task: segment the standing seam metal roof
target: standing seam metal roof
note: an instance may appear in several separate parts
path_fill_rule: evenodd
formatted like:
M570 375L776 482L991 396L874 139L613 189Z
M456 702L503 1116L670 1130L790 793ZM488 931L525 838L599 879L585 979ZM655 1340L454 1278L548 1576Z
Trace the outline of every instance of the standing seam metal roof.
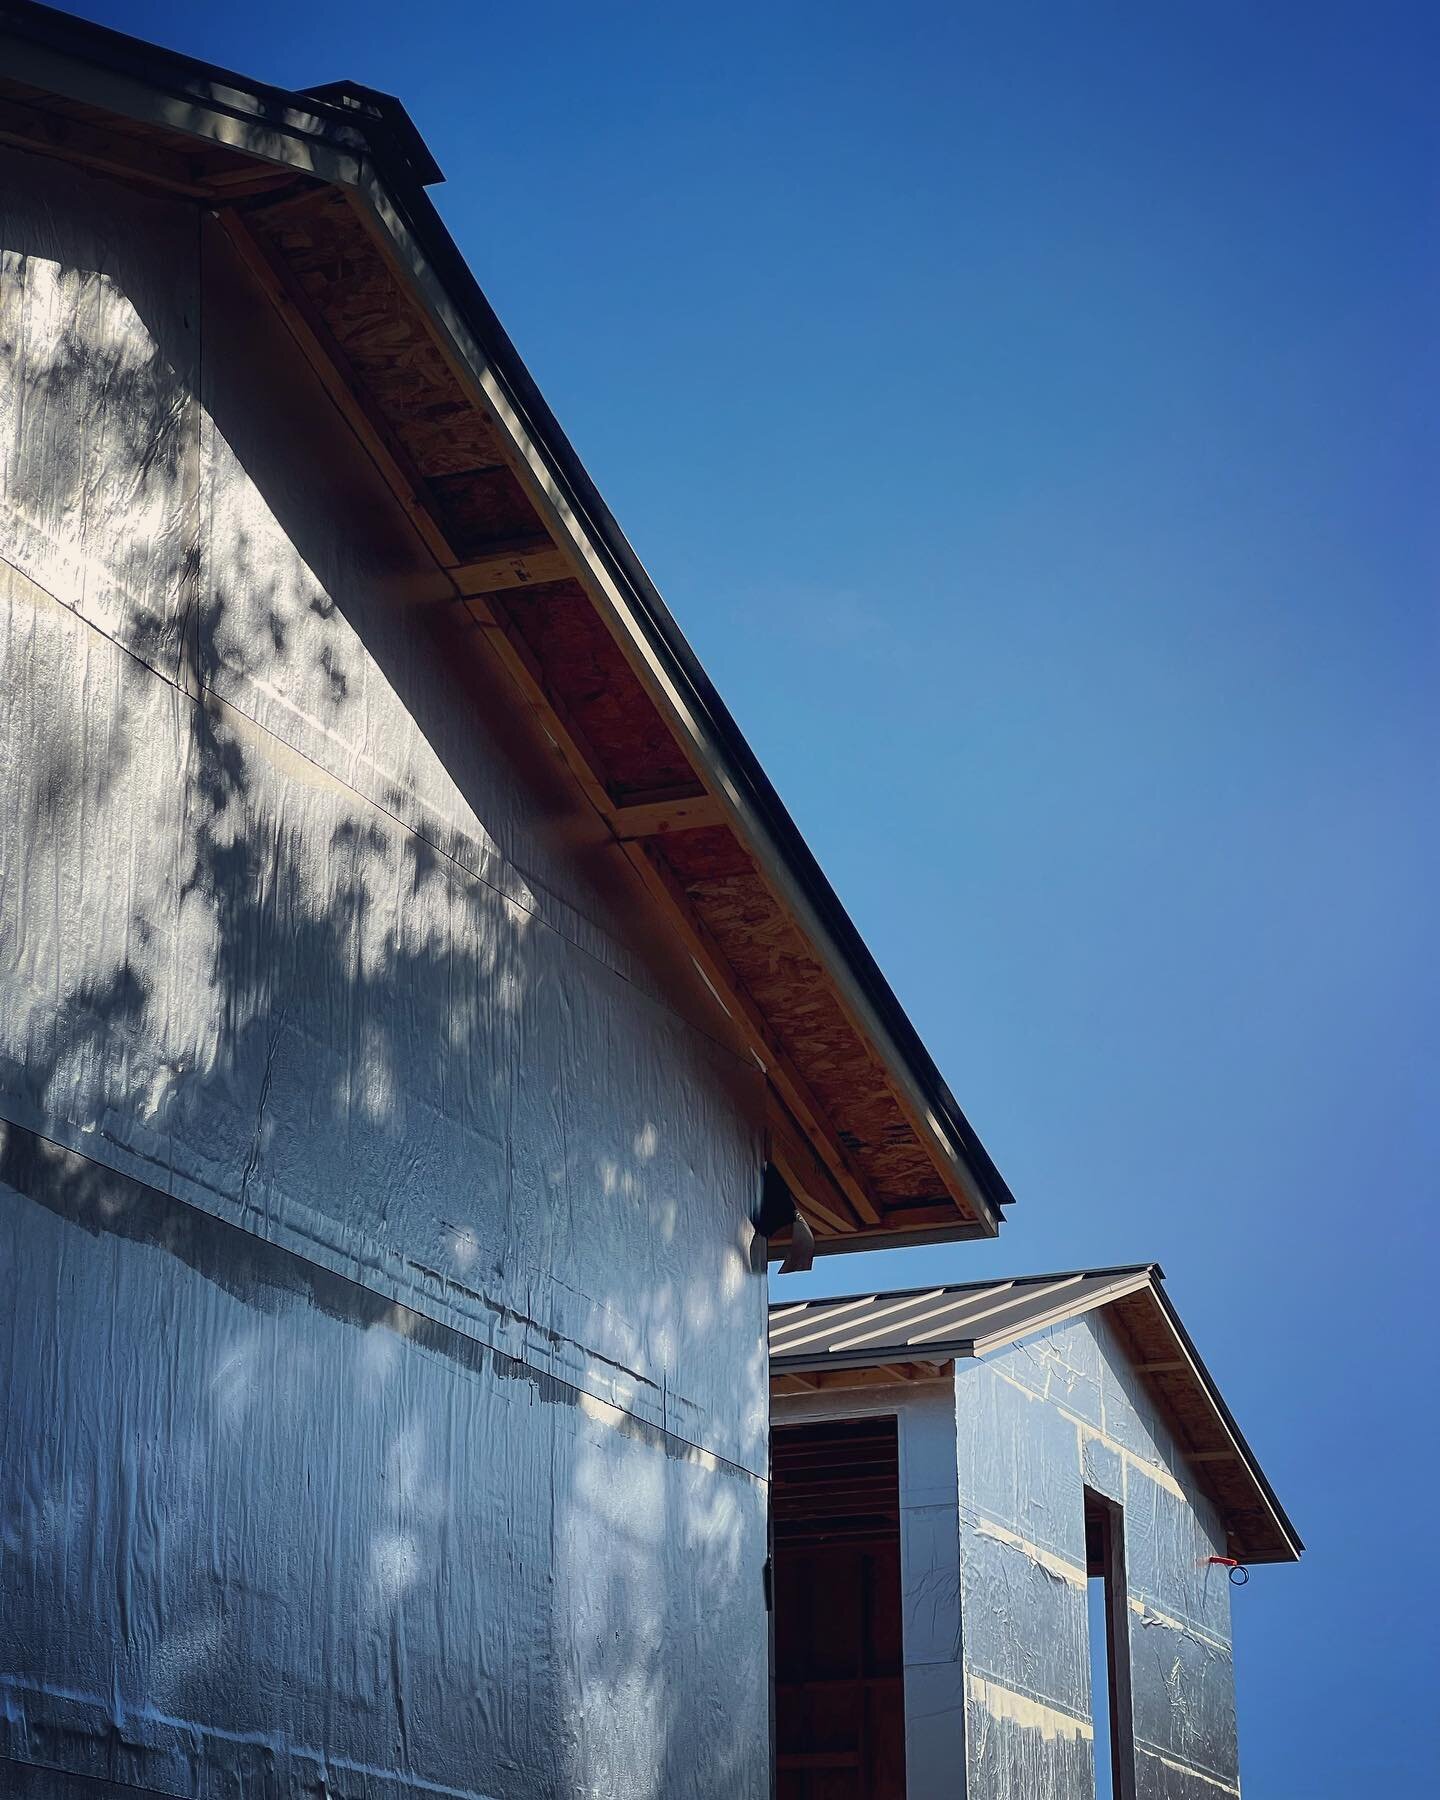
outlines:
M1149 1284L1157 1265L1141 1264L1114 1269L1008 1279L777 1306L770 1313L770 1361L776 1372L875 1365L900 1360L944 1361L958 1355L974 1355L1016 1339L1055 1319L1071 1317Z
M1304 1547L1165 1293L1160 1265L1149 1263L825 1299L772 1306L769 1329L771 1376L824 1386L824 1375L908 1365L935 1365L984 1354L1091 1311L1110 1306L1134 1364L1175 1434L1177 1446L1218 1506L1226 1526L1231 1554L1246 1562L1297 1560Z

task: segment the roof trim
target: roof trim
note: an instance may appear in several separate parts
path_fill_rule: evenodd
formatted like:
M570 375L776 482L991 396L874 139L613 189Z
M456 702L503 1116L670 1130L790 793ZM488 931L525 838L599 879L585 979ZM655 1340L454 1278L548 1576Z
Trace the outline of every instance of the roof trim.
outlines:
M1097 1310L1145 1308L1143 1322L1178 1353L1161 1371L1146 1369L1144 1359L1135 1358L1136 1367L1171 1424L1198 1479L1210 1492L1232 1532L1232 1550L1245 1549L1244 1561L1298 1561L1304 1546L1166 1293L1161 1266L1150 1263L1013 1278L1016 1306L1022 1306L1027 1288L1037 1298L1063 1284L1085 1282L1086 1287L1006 1326L933 1338L876 1336L877 1342L829 1351L815 1345L823 1331L808 1333L798 1354L787 1354L783 1344L771 1349L771 1376L890 1368L911 1361L930 1363L980 1357L1023 1340L1055 1325ZM864 1326L866 1315L857 1305L904 1313L895 1301L930 1299L938 1292L932 1284L917 1288L779 1304L770 1311L781 1334L798 1334L809 1311L818 1327L827 1308L844 1309L844 1322L835 1329L841 1339ZM1259 1533L1248 1521L1241 1528L1234 1499L1216 1492L1215 1460L1231 1460L1242 1473L1249 1506L1265 1520ZM1192 1433L1175 1408L1181 1398L1199 1407L1222 1447L1185 1446ZM998 1288L1005 1278L954 1285L940 1291L979 1298ZM1126 1338L1137 1315L1121 1310ZM917 1319L897 1321L901 1332Z
M591 595L604 594L606 620L773 890L795 919L841 1002L882 1064L887 1080L931 1160L963 1193L975 1219L817 1239L822 1252L995 1235L1012 1194L926 1050L917 1032L529 373L424 190L440 171L398 101L353 84L336 84L301 93L271 87L25 0L2 0L0 24L9 40L7 75L351 189L385 247L390 264L452 346L531 477L532 498L551 532L589 572Z
M1265 1559L1298 1561L1304 1549L1304 1543L1289 1518L1192 1340L1160 1283L1155 1281L1149 1288L1150 1295L1161 1310L1177 1345L1182 1351L1245 1471L1260 1493L1284 1542L1288 1554Z

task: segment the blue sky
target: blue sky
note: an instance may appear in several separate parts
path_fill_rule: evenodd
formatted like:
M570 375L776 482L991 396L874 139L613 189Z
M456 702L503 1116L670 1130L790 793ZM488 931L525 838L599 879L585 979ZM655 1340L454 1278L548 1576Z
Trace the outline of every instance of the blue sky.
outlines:
M1347 4L727 5L248 4L90 3L90 16L288 85L350 77L402 95L451 180L436 198L474 268L1020 1199L1000 1243L832 1261L792 1293L1159 1258L1175 1299L1311 1549L1300 1569L1261 1570L1235 1604L1246 1800L1339 1800L1430 1791L1435 1683L1433 1287L1440 1061L1438 528L1440 255L1435 230L1440 15L1431 5Z

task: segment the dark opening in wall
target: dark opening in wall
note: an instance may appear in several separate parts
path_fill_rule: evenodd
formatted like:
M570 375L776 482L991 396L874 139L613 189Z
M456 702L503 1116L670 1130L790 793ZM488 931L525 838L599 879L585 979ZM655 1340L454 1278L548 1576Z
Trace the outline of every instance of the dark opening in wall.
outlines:
M772 1518L774 1543L776 1800L905 1800L905 1781L897 1425L893 1417L776 1427L772 1437Z
M1123 1509L1091 1490L1085 1489L1085 1507L1090 1655L1097 1800L1135 1800L1135 1784L1132 1728L1127 1599L1124 1558Z

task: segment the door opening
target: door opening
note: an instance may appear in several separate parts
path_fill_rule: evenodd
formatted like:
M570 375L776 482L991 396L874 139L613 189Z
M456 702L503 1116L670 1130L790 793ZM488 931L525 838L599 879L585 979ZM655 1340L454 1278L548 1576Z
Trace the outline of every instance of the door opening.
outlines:
M905 1800L904 1725L897 1423L894 1416L775 1427L772 1434L772 1510L774 1593L774 1729L777 1800Z
M1084 1491L1093 1739L1097 1800L1134 1800L1135 1788L1131 1715L1127 1593L1124 1560L1123 1509L1088 1488Z

